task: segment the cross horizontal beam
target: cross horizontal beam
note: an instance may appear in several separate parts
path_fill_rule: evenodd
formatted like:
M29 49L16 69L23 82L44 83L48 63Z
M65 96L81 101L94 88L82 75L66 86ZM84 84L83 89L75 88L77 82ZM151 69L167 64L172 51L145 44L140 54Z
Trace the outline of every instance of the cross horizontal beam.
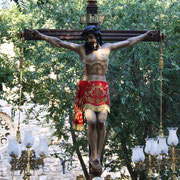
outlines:
M146 33L148 31L144 31L134 30L135 31L129 30L101 30L102 34L102 40L105 41L122 41L127 39L133 37ZM81 34L83 30L65 30L47 29L38 29L39 32L46 35L59 38L59 39L64 40L83 40L83 38L81 36ZM25 40L42 40L33 36L33 34L27 29L25 29L25 30L20 36L25 38ZM154 37L149 37L144 40L145 41L160 41L160 31L154 31L155 33L156 34L152 36Z

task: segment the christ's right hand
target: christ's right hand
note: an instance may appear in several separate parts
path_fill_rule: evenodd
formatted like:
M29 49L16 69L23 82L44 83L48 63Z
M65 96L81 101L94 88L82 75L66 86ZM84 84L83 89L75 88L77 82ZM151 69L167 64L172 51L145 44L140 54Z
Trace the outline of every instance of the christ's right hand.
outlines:
M32 29L28 29L28 30L32 35L33 37L37 38L41 38L41 34L38 30Z

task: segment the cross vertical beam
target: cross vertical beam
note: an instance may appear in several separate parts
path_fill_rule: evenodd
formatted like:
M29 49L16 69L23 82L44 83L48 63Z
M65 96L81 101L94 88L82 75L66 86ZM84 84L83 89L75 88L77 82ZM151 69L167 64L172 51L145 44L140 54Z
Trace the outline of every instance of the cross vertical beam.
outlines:
M88 15L92 14L90 15L94 16L98 14L98 10L97 1L95 0L89 0L87 1L88 5L87 3L87 9L86 7L87 11L87 17L91 17L89 16ZM98 25L98 23L95 23L87 22L88 25Z

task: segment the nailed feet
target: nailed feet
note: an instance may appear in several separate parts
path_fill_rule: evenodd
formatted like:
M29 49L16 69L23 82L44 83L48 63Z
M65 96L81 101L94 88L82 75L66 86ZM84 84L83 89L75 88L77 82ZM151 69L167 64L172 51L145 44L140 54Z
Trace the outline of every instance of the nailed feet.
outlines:
M92 169L92 173L102 174L102 167L100 163L100 161L101 160L97 159L92 160L94 159L90 159L90 165Z

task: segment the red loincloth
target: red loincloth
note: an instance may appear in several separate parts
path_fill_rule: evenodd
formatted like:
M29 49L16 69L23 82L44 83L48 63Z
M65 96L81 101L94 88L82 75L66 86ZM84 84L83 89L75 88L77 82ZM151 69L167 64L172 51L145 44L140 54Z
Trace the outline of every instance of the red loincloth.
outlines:
M76 95L74 103L74 110L73 129L78 130L83 130L84 128L83 112L87 109L90 109L96 112L100 112L104 109L106 109L109 113L110 111L110 103L109 90L108 83L105 81L80 81L77 88Z

